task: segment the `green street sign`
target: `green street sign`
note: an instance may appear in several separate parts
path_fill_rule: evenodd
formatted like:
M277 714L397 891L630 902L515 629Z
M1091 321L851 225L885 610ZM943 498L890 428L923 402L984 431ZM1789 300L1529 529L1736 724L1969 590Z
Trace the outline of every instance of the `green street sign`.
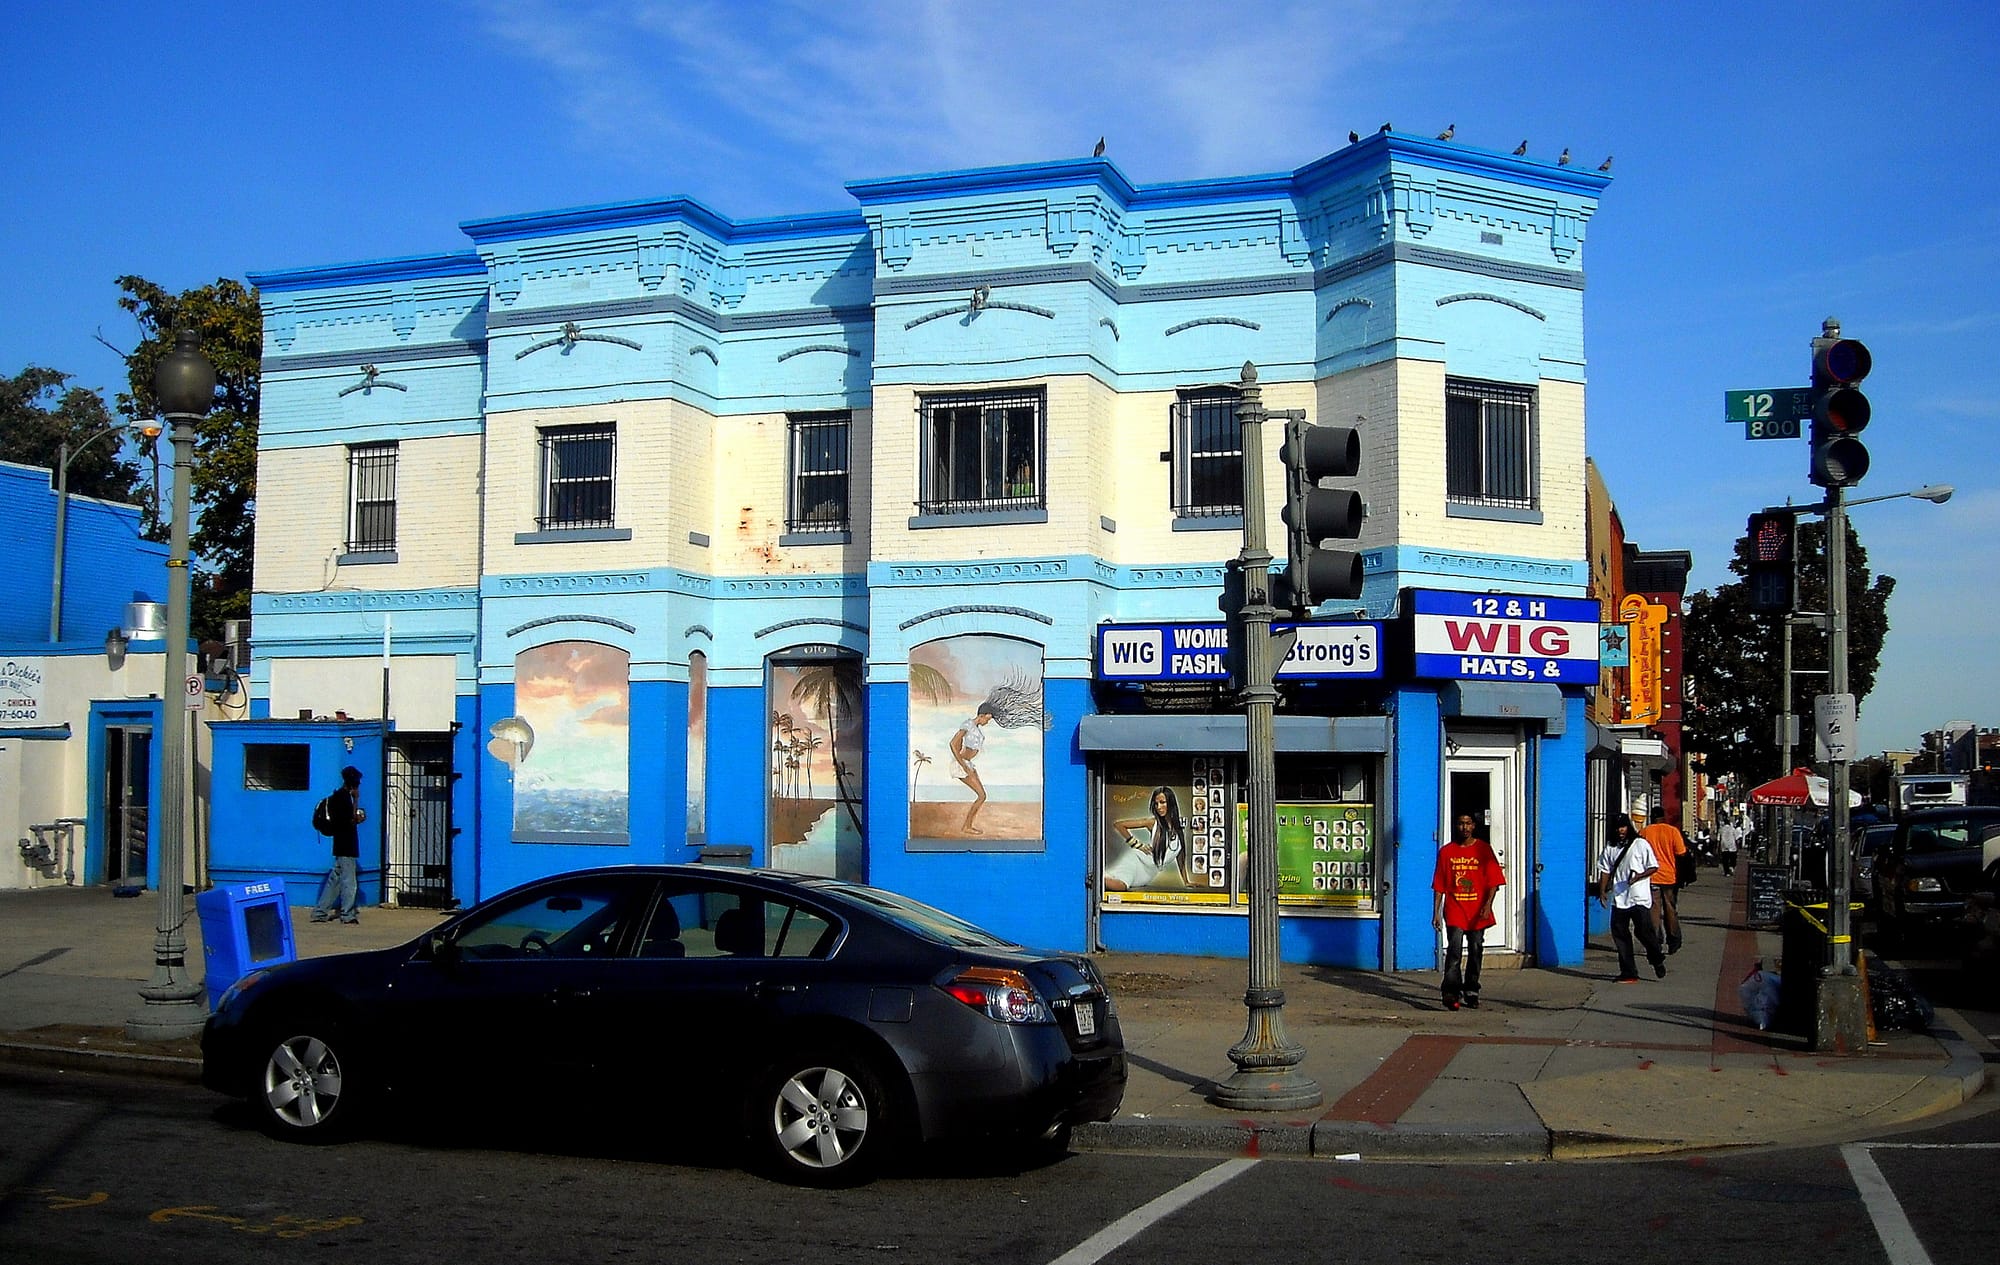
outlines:
M1725 421L1750 423L1809 419L1812 411L1812 389L1808 387L1775 388L1725 391Z

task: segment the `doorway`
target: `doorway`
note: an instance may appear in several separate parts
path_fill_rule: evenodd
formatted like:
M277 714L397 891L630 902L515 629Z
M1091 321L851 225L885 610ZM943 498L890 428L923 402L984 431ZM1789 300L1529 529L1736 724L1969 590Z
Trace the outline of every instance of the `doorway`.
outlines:
M103 871L98 881L115 886L146 886L148 875L152 767L151 748L153 732L152 726L114 725L105 727L104 772L100 803L104 828Z
M418 736L395 735L390 742L386 783L385 900L394 905L443 909L453 907L451 853L455 831L452 825L452 751L450 734Z
M1486 951L1526 954L1525 915L1529 869L1525 854L1524 798L1521 787L1522 752L1519 731L1454 731L1446 735L1446 781L1439 839L1454 838L1452 824L1459 815L1470 815L1477 824L1477 833L1491 845L1507 879L1493 906L1496 925L1487 931Z

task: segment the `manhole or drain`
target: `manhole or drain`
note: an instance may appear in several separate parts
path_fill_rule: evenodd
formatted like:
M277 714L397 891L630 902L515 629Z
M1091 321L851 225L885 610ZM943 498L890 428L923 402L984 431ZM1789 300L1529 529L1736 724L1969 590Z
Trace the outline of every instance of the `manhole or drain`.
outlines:
M1801 1183L1769 1182L1740 1182L1720 1185L1716 1193L1726 1198L1755 1202L1778 1203L1826 1203L1850 1201L1858 1198L1857 1192L1847 1187Z

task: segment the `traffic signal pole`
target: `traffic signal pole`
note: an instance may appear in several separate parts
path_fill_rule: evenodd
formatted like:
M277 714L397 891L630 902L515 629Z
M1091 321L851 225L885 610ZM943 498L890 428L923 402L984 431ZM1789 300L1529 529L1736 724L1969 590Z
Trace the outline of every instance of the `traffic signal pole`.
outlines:
M1243 652L1246 727L1246 778L1249 928L1248 984L1244 999L1248 1012L1246 1036L1227 1052L1237 1070L1210 1094L1216 1105L1239 1110L1278 1111L1308 1109L1323 1102L1321 1087L1297 1069L1305 1050L1287 1036L1283 1018L1284 994L1279 981L1274 715L1277 696L1271 627L1276 612L1270 601L1270 553L1266 543L1262 429L1266 417L1254 365L1246 362L1241 373L1238 415L1240 419L1244 533L1239 559L1243 579L1241 605L1228 616Z

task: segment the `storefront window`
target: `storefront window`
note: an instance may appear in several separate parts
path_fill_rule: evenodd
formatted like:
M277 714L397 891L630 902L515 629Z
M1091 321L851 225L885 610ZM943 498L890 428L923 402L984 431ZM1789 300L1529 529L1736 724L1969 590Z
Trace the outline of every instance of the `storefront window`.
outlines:
M1100 889L1107 907L1231 907L1246 901L1245 823L1240 760L1216 754L1181 757L1129 756L1107 761L1099 839ZM1377 842L1373 779L1375 761L1303 755L1280 757L1276 768L1279 898L1281 906L1364 916L1379 913Z

